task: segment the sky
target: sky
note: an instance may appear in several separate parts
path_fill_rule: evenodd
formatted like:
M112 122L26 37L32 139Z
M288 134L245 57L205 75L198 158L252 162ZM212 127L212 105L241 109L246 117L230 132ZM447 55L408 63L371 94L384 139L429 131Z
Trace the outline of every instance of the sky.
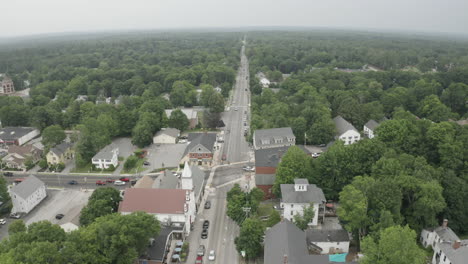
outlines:
M392 31L450 33L468 35L468 0L270 0L0 0L0 38L5 37L68 32L90 32L114 30L129 30L215 28L264 27L276 26L351 29L378 31Z

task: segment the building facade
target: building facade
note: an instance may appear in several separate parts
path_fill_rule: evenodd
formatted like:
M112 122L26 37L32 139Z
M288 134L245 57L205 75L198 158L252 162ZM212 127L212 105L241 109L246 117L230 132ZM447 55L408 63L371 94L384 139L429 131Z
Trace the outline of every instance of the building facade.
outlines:
M44 183L34 176L32 174L20 183L12 187L9 191L12 200L13 206L12 213L28 213L42 201L47 196L46 187Z
M56 165L60 163L66 164L65 163L69 160L70 160L74 158L74 152L72 143L64 142L52 148L46 155L46 159L49 165Z
M156 144L173 144L177 143L177 140L180 135L180 131L178 129L172 128L162 128L161 130L157 132L153 138L153 143Z
M333 119L336 128L336 132L335 139L343 141L345 145L349 145L354 143L360 140L361 136L357 129L350 123L344 119L340 116L338 116Z
M11 78L4 76L0 83L0 94L10 94L15 92L14 84Z
M111 144L105 147L92 158L92 163L96 168L101 169L109 169L112 165L115 169L118 165L118 159L119 151L118 147L113 144Z
M0 144L9 145L16 145L20 146L25 144L27 142L36 137L40 135L40 131L38 129L31 127L6 127L0 129Z
M253 142L254 150L270 148L284 147L291 146L295 145L295 140L296 138L293 133L291 127L284 127L282 128L277 128L267 129L255 130L253 136Z

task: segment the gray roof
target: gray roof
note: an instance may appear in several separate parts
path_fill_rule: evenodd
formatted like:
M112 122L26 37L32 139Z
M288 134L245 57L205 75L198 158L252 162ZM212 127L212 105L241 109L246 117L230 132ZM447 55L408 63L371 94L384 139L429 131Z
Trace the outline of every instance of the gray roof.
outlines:
M294 224L285 219L266 231L264 253L264 263L275 264L283 264L286 256L288 264L302 264L306 263L321 264L329 264L329 258L325 255L309 255L306 243L305 233Z
M32 175L31 175L28 177L22 182L16 185L11 188L11 192L12 192L24 199L26 199L38 189L46 184L43 182L36 177Z
M460 239L450 227L446 227L440 226L434 229L434 230L440 238L444 241L455 241Z
M196 146L200 144L212 152L213 150L214 145L216 141L216 133L189 133L188 136L188 141L190 141L190 143L186 149L184 156Z
M281 147L262 149L255 150L255 166L258 167L277 167L279 163L282 156L286 153L290 146L284 146L286 147Z
M309 183L307 179L301 179L297 178L299 179L294 179L294 184L306 184L308 185Z
M326 201L323 191L314 184L309 184L306 191L295 191L294 184L281 184L280 187L281 188L282 202L287 203L317 203L321 204L324 201Z
M278 138L287 139L282 142L284 143L288 143L287 138L295 138L295 137L291 128L292 127L285 127L281 128L277 128L265 129L255 130L254 132L254 136L253 140L255 141L255 145L260 147L262 144L261 139L267 138L271 140L271 139ZM267 145L273 145L276 143L271 143Z
M180 135L180 131L178 129L172 128L162 128L161 130L157 132L155 136L158 136L163 134L171 136L176 138Z
M462 242L461 240L461 245L458 249L454 249L453 246L453 242L449 243L450 242L443 242L439 244L439 247L447 257L450 261L450 263L455 264L464 264L468 263L466 262L468 258L468 240L463 240Z
M113 155L113 150L119 148L114 144L112 143L106 146L97 153L93 158L94 159L112 159Z
M193 186L194 186L195 197L198 198L200 193L204 187L205 179L205 172L201 170L198 166L194 165L191 166Z
M309 243L320 242L346 242L350 241L349 235L347 231L343 229L335 229L331 230L323 229L307 229L305 233L306 233L307 242Z
M168 170L165 170L164 175L161 179L156 179L155 182L159 180L160 180L160 183L158 188L163 189L178 189L179 185L179 180L178 176L173 175L173 173Z
M4 141L10 141L18 139L28 134L37 129L33 127L6 127L0 129L0 138Z
M366 127L372 130L373 132L379 125L379 123L374 120L370 119L372 120L370 120L365 124L365 128Z
M67 151L72 145L71 143L65 142L60 143L62 144L57 145L50 150L52 152L58 156L59 156Z
M273 185L275 180L276 176L275 174L256 174L255 177L255 181L256 185Z
M359 131L350 123L340 116L336 116L338 117L333 118L333 122L334 121L337 133L337 135L340 135L344 133L349 130L353 130L357 132Z

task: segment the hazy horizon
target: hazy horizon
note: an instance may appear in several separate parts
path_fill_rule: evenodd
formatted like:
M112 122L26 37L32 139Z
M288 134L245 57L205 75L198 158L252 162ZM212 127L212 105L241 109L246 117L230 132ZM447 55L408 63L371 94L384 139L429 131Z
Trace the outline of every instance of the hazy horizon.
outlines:
M43 0L39 1L27 0L17 0L2 4L3 10L9 10L0 16L0 22L3 26L0 38L20 37L33 35L79 33L92 33L113 31L178 30L199 30L257 28L295 28L357 30L380 32L407 32L457 35L468 36L468 16L464 15L468 7L468 1L458 0L437 1L433 0L398 0L381 2L373 0L357 0L353 1L331 0L325 2L301 0L280 1L276 0L256 0L251 1L243 0L234 1L228 0L200 0L196 1L184 0L152 0L102 0L98 1L84 0Z

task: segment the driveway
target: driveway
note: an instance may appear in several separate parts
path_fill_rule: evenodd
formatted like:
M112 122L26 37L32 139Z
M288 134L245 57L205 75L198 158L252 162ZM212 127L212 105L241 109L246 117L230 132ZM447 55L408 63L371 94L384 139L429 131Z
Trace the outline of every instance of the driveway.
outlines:
M178 167L180 160L181 160L186 148L187 148L187 144L161 144L158 146L154 144L147 148L148 152L147 159L150 163L147 171L150 171L161 168L169 168Z

